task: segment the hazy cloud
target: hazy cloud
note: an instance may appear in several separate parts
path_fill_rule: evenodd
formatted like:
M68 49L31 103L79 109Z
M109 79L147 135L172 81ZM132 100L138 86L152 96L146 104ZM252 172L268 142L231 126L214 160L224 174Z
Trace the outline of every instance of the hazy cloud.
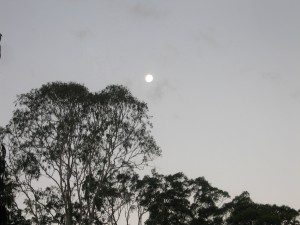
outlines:
M181 54L179 49L173 45L168 44L164 49L161 54L161 60L160 60L162 68L166 68L172 64L176 58L178 58L180 54Z
M269 73L262 74L262 78L264 78L264 79L274 83L278 83L281 82L282 78L281 74L280 73L272 72L267 72Z
M194 36L195 41L199 42L203 42L209 46L215 48L220 48L221 46L220 42L216 39L214 30L211 28L210 28L203 30L199 30Z
M81 40L85 38L91 33L89 29L88 28L84 28L86 29L79 30L72 33L78 38L81 39Z
M168 80L166 79L165 79L161 81L158 81L150 92L149 91L148 97L152 99L153 100L157 100L161 99L168 93L173 92L172 95L174 95L174 91L175 93L176 92L176 88L172 86Z
M164 16L169 13L167 11L160 8L158 8L158 5L151 1L146 1L142 2L139 2L132 6L130 10L131 13L136 16L143 17L149 17L156 18Z

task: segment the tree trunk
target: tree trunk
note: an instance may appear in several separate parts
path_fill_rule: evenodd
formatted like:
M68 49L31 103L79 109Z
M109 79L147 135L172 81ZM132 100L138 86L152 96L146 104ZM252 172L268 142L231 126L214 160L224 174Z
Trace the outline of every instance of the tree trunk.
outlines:
M66 225L72 225L72 205L70 201L69 200L68 198L69 203L68 201L68 205L66 213L65 224Z

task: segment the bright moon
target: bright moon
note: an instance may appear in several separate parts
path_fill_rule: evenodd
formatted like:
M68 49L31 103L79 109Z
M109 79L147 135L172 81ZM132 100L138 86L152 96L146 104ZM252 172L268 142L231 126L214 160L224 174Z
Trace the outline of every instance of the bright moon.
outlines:
M148 76L147 74L145 78L146 82L148 82L149 83L153 81L153 76L150 74L148 74Z

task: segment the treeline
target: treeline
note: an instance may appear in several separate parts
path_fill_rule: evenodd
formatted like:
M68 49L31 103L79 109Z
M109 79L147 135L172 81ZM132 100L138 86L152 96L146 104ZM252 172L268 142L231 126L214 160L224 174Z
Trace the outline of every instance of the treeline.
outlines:
M74 201L72 215L72 224L124 224L128 225L134 222L139 225L167 225L171 224L178 225L226 225L284 225L293 225L300 224L298 211L287 206L282 206L263 204L258 204L252 201L248 192L244 192L231 200L228 193L213 186L203 177L199 177L195 179L189 179L182 173L178 173L170 175L162 175L153 170L151 175L147 175L141 178L136 174L124 174L118 173L114 179L107 180L100 190L101 194L95 199L96 213L93 222L89 222L87 215L82 215L81 208L79 201ZM39 206L40 214L31 214L29 208L32 206L25 202L26 207L22 215L22 210L18 209L15 204L8 207L10 215L7 224L23 225L40 224L56 224L65 225L65 219L64 205L54 187L47 187L44 191L40 190L37 193L35 207ZM87 184L93 178L88 176L85 181ZM26 214L31 216L31 219L25 219ZM84 195L83 198L87 199Z
M189 179L184 174L162 175L153 170L151 175L141 177L136 173L161 154L161 150L157 145L151 133L152 126L148 112L147 104L134 97L126 87L115 85L109 86L102 91L94 93L89 92L87 88L80 84L55 82L44 85L18 97L12 119L6 127L1 129L2 152L1 157L0 225L14 224L27 225L33 224L44 225L52 224L67 225L96 225L139 224L154 225L247 224L275 225L284 224L300 224L298 211L289 207L254 203L246 191L232 199L227 192L214 187L203 178Z

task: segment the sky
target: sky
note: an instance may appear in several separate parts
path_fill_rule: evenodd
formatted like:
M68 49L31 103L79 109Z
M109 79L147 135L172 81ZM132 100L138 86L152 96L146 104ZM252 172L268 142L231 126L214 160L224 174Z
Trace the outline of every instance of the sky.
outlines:
M214 186L227 191L233 197L246 190L250 192L251 198L256 202L291 206L300 210L300 14L300 0L218 0L214 1L204 0L28 0L0 0L0 32L3 36L1 43L2 55L0 61L0 126L5 126L11 117L17 94L25 93L48 82L59 81L67 82L72 81L84 84L91 91L100 91L110 84L121 84L127 86L136 97L148 103L153 125L152 132L158 144L162 149L162 156L152 163L160 173L169 174L181 171L191 178L203 176ZM144 76L149 73L155 77L152 83L145 83Z

